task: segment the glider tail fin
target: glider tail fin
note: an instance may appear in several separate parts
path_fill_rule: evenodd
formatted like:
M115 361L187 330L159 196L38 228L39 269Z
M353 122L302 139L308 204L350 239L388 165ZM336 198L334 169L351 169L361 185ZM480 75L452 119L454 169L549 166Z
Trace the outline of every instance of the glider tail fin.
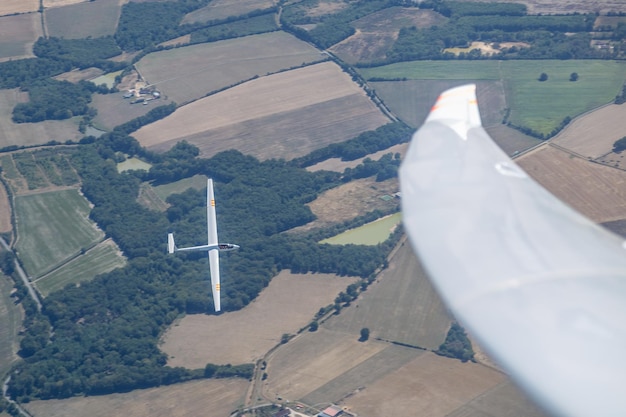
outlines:
M173 233L168 233L168 253L171 254L175 252L176 250L176 248Z

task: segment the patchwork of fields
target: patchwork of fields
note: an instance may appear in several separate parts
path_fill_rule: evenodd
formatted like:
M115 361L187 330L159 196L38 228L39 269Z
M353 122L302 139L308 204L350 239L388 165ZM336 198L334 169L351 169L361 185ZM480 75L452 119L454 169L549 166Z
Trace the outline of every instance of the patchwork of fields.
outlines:
M263 34L209 43L205 43L151 53L142 58L136 65L137 70L148 84L157 86L166 96L180 105L199 99L214 91L218 91L246 80L287 69L301 66L306 63L314 63L328 58L310 45L284 32L273 32Z
M405 79L412 80L429 80L429 84L435 86L434 80L446 80L449 86L484 80L499 81L502 85L505 101L492 104L481 104L481 110L501 111L507 108L511 109L508 120L514 125L526 127L543 134L548 134L554 129L558 127L565 117L574 117L612 101L621 90L626 63L619 61L586 60L496 61L420 61L406 62L373 68L363 68L359 70L366 79L383 80ZM405 108L401 105L408 99L402 97L402 86L398 86L400 98L395 108ZM393 109L394 93L389 93L389 99L382 95L386 103ZM548 74L548 80L542 83L537 80L541 72ZM573 71L579 75L578 81L574 82L568 80ZM483 117L488 125L493 122L488 112ZM484 101L481 97L481 87L478 91L479 104ZM426 113L421 110L419 122ZM409 116L413 113L408 106ZM408 118L409 124L413 120Z
M22 13L36 12L39 8L40 2L39 0L3 0L0 4L0 16L10 15Z
M194 102L179 109L170 116L142 128L132 135L150 150L165 151L182 139L199 147L202 156L209 157L223 150L234 149L261 159L278 158L292 159L327 145L349 139L387 123L388 119L372 103L361 89L334 63L326 62L256 79L228 90Z

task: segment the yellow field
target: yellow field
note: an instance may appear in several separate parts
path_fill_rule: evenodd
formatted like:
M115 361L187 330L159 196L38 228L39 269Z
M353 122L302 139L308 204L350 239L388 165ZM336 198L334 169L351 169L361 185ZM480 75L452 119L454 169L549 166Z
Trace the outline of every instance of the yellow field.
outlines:
M0 3L0 16L8 15L12 14L21 13L36 12L39 8L39 0L2 0Z
M143 127L132 135L144 146L159 151L167 150L180 140L186 140L200 148L202 157L211 156L220 151L234 148L262 159L300 156L331 143L342 141L385 124L389 121L369 100L357 84L333 62L322 63L256 79L222 92L186 105L164 119Z
M22 405L35 417L66 417L70 416L83 417L123 417L127 416L138 417L222 417L230 415L232 411L240 406L249 381L242 379L234 378L232 379L206 380L191 381L187 383L142 390L137 390L127 393L88 397L78 397L61 400L33 401Z
M626 106L611 104L577 118L571 123L557 136L552 141L552 142L586 157L597 158L610 152L614 142L626 136Z
M270 284L251 304L239 311L226 313L218 316L200 315L188 315L174 325L166 332L161 349L170 356L168 366L183 366L189 368L202 368L208 363L223 364L234 364L251 363L265 355L272 347L279 343L284 333L294 333L309 323L320 308L332 303L337 295L356 279L326 274L295 275L284 271L271 280ZM228 283L223 283L224 289Z

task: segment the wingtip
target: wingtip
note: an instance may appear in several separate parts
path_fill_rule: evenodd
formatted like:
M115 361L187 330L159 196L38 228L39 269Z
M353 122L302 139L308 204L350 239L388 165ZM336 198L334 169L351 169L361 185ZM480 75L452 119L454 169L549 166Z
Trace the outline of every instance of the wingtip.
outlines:
M481 126L481 122L476 95L476 84L467 84L444 91L438 98L427 117L426 122L432 121L445 120L449 122L463 122L468 128Z

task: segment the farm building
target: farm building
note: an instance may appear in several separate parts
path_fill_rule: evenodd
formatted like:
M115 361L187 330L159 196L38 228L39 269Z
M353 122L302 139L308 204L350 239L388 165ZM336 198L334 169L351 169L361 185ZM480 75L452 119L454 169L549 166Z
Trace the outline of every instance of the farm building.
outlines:
M340 415L343 411L340 407L333 405L332 405L328 407L323 411L316 416L318 417L335 417Z

